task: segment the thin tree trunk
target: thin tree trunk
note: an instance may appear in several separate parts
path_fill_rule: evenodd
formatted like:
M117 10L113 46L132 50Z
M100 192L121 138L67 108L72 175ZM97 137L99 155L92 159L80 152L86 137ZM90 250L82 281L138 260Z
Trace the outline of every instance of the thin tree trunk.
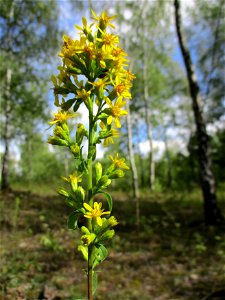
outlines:
M10 114L10 99L11 95L10 88L12 76L12 71L9 67L6 71L6 75L5 94L5 118L4 131L3 136L5 144L5 148L2 161L2 175L1 190L8 190L10 189L9 176L9 134Z
M135 136L137 137L137 151L139 159L139 163L140 177L140 181L141 183L140 185L143 189L145 185L145 177L144 170L145 168L142 156L140 143L141 141L139 133L138 124L138 120L134 121L135 132Z
M128 147L130 160L132 176L133 195L136 205L136 221L137 227L139 230L140 220L140 208L139 199L140 195L139 195L138 176L137 169L136 167L134 154L133 150L132 139L132 127L130 113L129 103L127 101L126 108L128 112L127 119L128 142Z
M165 147L167 162L167 168L168 166L167 173L167 187L170 188L172 187L173 180L172 173L172 162L169 149L167 136L166 131L166 130L165 128L164 135Z
M217 223L217 221L222 219L221 213L217 205L217 201L215 187L215 182L214 177L212 171L210 151L209 138L207 134L205 121L203 117L202 104L202 99L199 88L195 71L194 70L194 66L192 63L190 53L186 44L182 30L181 25L180 3L179 0L174 0L175 14L175 19L176 27L179 43L183 57L186 69L190 92L192 100L192 105L196 127L198 140L199 159L201 171L202 190L204 199L204 203L205 221L207 225L213 225Z
M144 52L143 54L144 58L143 71L144 91L144 99L145 107L144 105L145 111L145 120L147 128L147 132L149 144L149 182L150 190L154 190L155 174L155 170L154 159L153 150L152 129L152 125L150 119L149 105L148 100L149 102L149 95L148 88L149 90L147 74L148 59L147 52L148 54L147 44L144 35L143 41L143 48ZM143 31L144 29L144 34L147 32L146 29L145 18L146 20L145 11L144 9L143 14L143 18L144 26Z
M9 175L9 143L10 137L9 133L10 117L11 105L10 107L11 95L11 91L12 73L12 69L8 66L6 70L5 81L5 87L3 95L5 103L4 107L5 119L4 129L3 136L5 144L5 148L2 161L2 172L1 190L9 190L10 188ZM10 56L12 49L12 47L11 24L13 20L14 10L14 1L12 1L11 6L11 8L9 12L8 21L8 29L7 34L8 50Z

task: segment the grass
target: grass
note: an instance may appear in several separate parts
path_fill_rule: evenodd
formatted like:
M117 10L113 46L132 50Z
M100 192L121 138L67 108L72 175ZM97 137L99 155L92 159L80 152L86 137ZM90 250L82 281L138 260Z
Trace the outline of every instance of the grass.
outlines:
M188 193L174 192L166 193L142 194L141 205L141 222L140 233L135 230L135 203L129 200L128 196L119 192L114 192L114 213L120 222L117 228L117 234L109 246L110 255L106 261L102 264L98 274L99 282L96 300L214 300L225 299L225 252L224 225L218 228L204 226L202 202L200 191L196 190ZM21 190L1 196L1 239L2 243L1 256L2 269L0 279L0 286L3 300L20 299L34 300L43 298L72 300L85 299L86 291L86 280L84 270L86 266L77 250L79 238L77 232L67 231L66 222L69 210L64 204L62 199L52 195L34 194ZM224 192L220 192L220 205L224 210L225 204L225 197Z

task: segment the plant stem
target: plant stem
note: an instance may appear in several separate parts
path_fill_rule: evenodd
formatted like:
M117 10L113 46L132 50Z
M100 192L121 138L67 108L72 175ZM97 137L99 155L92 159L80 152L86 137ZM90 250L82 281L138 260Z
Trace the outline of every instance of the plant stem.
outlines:
M93 200L92 189L93 185L92 180L92 173L93 147L93 119L93 111L92 102L89 111L89 128L88 149L88 202L91 207L93 207ZM88 300L92 300L93 298L93 274L92 253L92 245L88 245L88 266L87 270L88 290ZM88 228L91 233L92 230L92 220L88 218Z
M92 285L93 279L93 275L92 256L92 245L89 245L88 248L88 267L87 271L88 275L88 300L92 300L93 299L92 296L93 290ZM93 206L92 187L92 158L89 158L88 167L88 201L90 206ZM89 231L92 231L92 220L90 219L88 219L88 227ZM89 133L90 135L90 132Z
M93 274L92 257L92 246L91 244L88 248L88 300L92 300L93 298Z

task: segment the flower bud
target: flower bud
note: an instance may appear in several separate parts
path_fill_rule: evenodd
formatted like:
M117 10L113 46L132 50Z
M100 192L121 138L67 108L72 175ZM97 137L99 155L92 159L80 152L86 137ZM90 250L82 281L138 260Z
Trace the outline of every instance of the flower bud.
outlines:
M87 131L84 125L80 123L77 125L76 138L76 143L80 146L82 142L84 136L86 136L87 137L88 135Z
M56 136L64 140L69 141L69 137L67 133L68 132L65 132L63 128L60 126L56 126L54 130L54 132L55 136Z
M83 202L85 198L85 193L84 189L80 186L78 186L77 190L75 190L76 199L81 202Z
M125 173L121 170L114 170L116 171L112 173L107 176L111 179L115 179L119 178L124 177Z
M70 197L70 195L68 191L67 191L62 187L58 189L57 192L59 194L65 197Z
M76 74L77 75L82 74L82 71L78 68L74 67L70 65L67 69L68 71L68 73L72 74Z
M103 242L102 241L110 239L115 235L115 231L112 229L113 230L108 230L102 234L100 238L98 240L99 242Z
M104 189L111 184L111 180L109 179L105 182L104 186L103 184L101 188Z
M90 234L86 234L81 237L81 240L85 246L89 246L94 240L96 237L97 236L93 233L88 233Z
M88 248L84 246L80 245L78 247L78 251L80 251L82 253L83 257L87 262L88 260Z
M90 234L90 233L87 227L83 226L81 228L82 233L86 234Z
M48 138L48 143L54 145L63 146L67 146L67 147L69 146L68 142L64 140L54 136L52 136Z
M68 127L67 123L63 122L65 123L62 123L61 127L62 127L66 135L69 137L70 135L69 127Z
M102 176L102 166L100 162L98 162L95 164L96 174L96 181L98 184L98 182Z
M103 186L105 186L109 185L111 183L111 179L109 184L108 183L109 179L107 175L103 175L98 182L97 187L99 189L103 188Z
M73 153L76 158L79 158L80 154L80 148L78 144L76 143L77 144L72 144L70 147L71 152Z
M111 216L108 220L107 218L107 222L110 227L114 227L114 226L118 225L118 223L117 219L113 216Z

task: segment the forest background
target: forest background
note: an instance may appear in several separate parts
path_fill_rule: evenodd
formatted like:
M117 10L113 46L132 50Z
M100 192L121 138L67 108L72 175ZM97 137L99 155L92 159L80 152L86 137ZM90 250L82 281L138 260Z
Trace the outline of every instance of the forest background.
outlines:
M54 191L63 184L60 177L73 171L73 159L62 149L47 144L47 138L52 133L48 123L52 116L54 99L53 86L50 79L52 74L56 74L60 61L57 56L62 45L63 33L77 39L75 25L81 25L82 15L91 20L90 8L98 14L104 10L111 15L117 15L115 32L119 35L122 45L129 56L131 69L136 77L131 91L132 97L127 108L129 116L123 119L124 124L121 135L107 149L100 144L97 148L97 159L106 166L110 154L117 152L126 157L131 171L118 183L114 181L112 193L118 204L117 213L122 219L118 229L119 239L113 243L111 260L118 259L117 267L123 277L117 278L109 262L105 270L111 274L110 280L117 286L117 291L111 290L110 299L178 299L223 299L224 294L225 252L223 216L225 203L225 109L224 86L225 71L224 66L224 1L180 0L180 19L175 17L178 1L133 1L84 1L54 0L38 1L0 0L0 32L1 142L1 204L2 216L3 266L1 280L2 292L6 299L21 294L22 299L31 299L50 293L49 299L59 296L63 299L74 299L71 294L80 293L78 285L81 275L74 277L66 295L65 288L68 271L68 257L75 265L78 259L75 246L64 240L66 229L66 206ZM31 245L31 239L34 243L32 251L45 250L47 256L43 262L37 254L21 257ZM82 107L78 121L87 125L87 117ZM98 297L102 300L104 291L111 288L104 281ZM215 266L204 275L206 260L210 261ZM25 285L30 271L35 280ZM185 42L183 52L179 33L179 29ZM54 257L55 265L48 264L49 257ZM126 230L129 226L129 232L138 233L136 238ZM146 273L150 268L152 273L144 279ZM117 258L115 248L122 255ZM157 285L153 279L158 274ZM66 262L61 266L57 260ZM171 274L173 266L177 272ZM187 51L190 57L188 66ZM68 241L73 240L69 234Z

